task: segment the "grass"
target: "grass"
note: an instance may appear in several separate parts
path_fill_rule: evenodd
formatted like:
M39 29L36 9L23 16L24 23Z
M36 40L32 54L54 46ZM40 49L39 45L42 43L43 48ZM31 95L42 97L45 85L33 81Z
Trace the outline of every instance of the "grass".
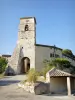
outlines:
M1 80L4 76L3 72L1 75L0 73L0 78Z
M45 82L46 81L44 77L42 76L38 76L37 81Z
M23 84L28 81L26 80L24 80L19 83Z
M45 82L46 81L44 77L42 76L38 76L37 79L37 81ZM29 81L26 80L24 80L19 83L24 84Z
M27 77L28 75L27 81L29 82L33 82L34 84L37 80L38 75L37 70L36 72L34 68L31 68L29 71Z

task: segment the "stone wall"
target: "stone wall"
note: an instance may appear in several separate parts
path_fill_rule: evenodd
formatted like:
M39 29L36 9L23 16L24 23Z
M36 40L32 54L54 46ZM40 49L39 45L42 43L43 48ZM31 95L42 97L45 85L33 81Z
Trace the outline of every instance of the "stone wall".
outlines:
M18 33L18 37L17 44L11 57L11 60L9 61L8 66L9 66L14 69L14 70L16 74L20 74L21 66L21 62L22 58L27 57L30 59L30 68L35 68L35 47L36 37L34 36L36 36L35 32L36 34L36 30L35 23L36 25L35 20L35 18L33 17L29 17L31 18L21 18L20 21ZM25 30L25 26L28 25L28 30Z
M30 68L35 68L35 49L36 35L36 26L35 19L33 18L24 18L20 19L19 31L18 36L18 41L20 46L21 44L23 55L23 57L28 57L30 60ZM28 31L25 31L25 26L28 25Z
M30 59L30 68L34 68L39 71L41 71L44 66L43 62L45 59L49 60L53 58L50 57L50 53L54 53L54 48L50 46L51 47L45 46L40 46L42 45L38 46L36 44L36 21L34 17L24 17L26 18L21 18L20 21L18 32L18 38L16 46L12 55L9 61L8 66L9 66L14 69L14 70L16 74L20 74L21 66L21 62L22 58L26 57ZM60 56L58 57L62 57L62 49L58 48L56 48L55 51L56 54ZM72 60L68 58L68 60L70 60L73 64L74 65L75 65L75 61L72 61ZM28 26L28 30L25 30L25 26L27 25Z

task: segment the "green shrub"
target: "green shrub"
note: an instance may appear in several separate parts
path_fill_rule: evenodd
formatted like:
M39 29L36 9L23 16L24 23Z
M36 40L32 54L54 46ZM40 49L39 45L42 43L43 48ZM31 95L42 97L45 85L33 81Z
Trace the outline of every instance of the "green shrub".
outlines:
M46 78L46 73L53 68L55 68L55 66L47 66L43 68L42 72L44 77Z
M4 73L0 74L0 79L4 77L4 74L2 74Z
M62 53L65 54L72 56L73 55L72 51L68 49L66 49L62 50Z
M41 71L36 73L39 75L37 76L43 76L43 72Z
M5 70L7 64L7 60L5 58L1 57L0 58L0 73L3 73Z
M53 61L54 65L55 63L56 68L63 70L65 68L69 68L71 65L69 61L65 58L55 58Z
M33 67L32 69L30 69L28 73L28 77L27 81L30 82L34 82L34 84L37 80L38 76L38 71L37 73Z
M75 55L73 54L71 50L65 49L66 50L62 50L62 54L66 55L67 56L73 58L71 59L75 59Z

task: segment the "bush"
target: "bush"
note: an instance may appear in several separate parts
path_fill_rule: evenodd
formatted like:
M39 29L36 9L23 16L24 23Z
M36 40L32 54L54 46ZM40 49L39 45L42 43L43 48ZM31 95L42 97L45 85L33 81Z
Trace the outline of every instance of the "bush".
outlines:
M69 68L71 65L69 61L67 59L63 58L55 58L53 61L53 62L57 68L63 70L65 68Z
M30 82L34 82L34 84L37 80L38 76L38 71L37 73L33 67L32 69L30 69L28 73L28 77L27 81Z
M37 72L38 76L43 76L43 72L42 71L38 72L40 71Z
M1 57L0 58L0 73L3 73L5 70L7 64L7 60L5 58Z
M73 55L72 51L68 49L65 49L61 52L64 54L71 55L69 56Z
M44 77L46 78L46 73L53 68L55 68L55 66L47 66L43 68L42 72Z

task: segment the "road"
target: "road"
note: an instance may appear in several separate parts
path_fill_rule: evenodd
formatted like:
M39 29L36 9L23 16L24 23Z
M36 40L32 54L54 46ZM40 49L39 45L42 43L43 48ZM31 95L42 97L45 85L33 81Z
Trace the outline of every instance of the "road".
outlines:
M28 93L24 90L22 88L18 88L17 84L21 81L25 79L26 77L23 75L20 75L16 76L12 76L6 77L2 79L0 79L0 100L75 100L75 97L73 96L51 96L41 95L37 95L29 93Z

